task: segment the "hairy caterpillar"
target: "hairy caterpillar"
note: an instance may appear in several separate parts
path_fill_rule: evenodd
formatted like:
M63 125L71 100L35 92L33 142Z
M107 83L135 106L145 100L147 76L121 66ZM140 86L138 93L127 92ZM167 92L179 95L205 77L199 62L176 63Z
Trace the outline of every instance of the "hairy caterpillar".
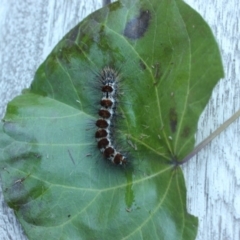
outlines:
M97 139L97 146L106 158L112 162L117 165L122 165L126 164L126 158L117 148L114 144L113 135L113 131L114 123L116 119L116 109L117 101L116 99L118 95L118 85L119 77L117 73L113 69L109 67L105 67L99 75L99 80L101 85L100 89L102 93L102 97L100 101L100 108L98 112L99 118L96 122L97 130L95 134L95 138Z

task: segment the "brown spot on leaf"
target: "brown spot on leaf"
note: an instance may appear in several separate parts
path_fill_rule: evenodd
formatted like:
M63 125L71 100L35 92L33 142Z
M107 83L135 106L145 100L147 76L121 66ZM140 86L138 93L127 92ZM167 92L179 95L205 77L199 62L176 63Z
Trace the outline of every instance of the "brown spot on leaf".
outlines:
M141 60L140 59L139 64L142 70L145 70L146 68L146 67L145 63Z
M187 126L185 126L181 135L183 136L181 137L188 138L190 133L190 128Z
M149 21L151 16L150 13L150 11L146 10L145 11L141 10L139 16L134 18L127 22L126 26L124 30L124 36L125 36L131 39L138 39L142 37L144 37L143 36L147 30L149 25Z
M178 118L175 108L171 108L169 112L169 116L170 122L171 131L174 133L176 130Z

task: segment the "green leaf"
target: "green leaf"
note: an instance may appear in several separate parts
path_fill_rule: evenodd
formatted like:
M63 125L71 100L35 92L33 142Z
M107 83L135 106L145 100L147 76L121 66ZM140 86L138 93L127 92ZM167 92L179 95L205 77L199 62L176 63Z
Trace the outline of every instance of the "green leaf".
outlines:
M106 7L92 14L68 33L58 44L46 60L39 68L30 89L9 103L4 121L0 129L0 161L4 195L9 206L13 208L29 239L80 239L164 239L168 240L195 239L197 231L197 219L186 212L186 191L182 172L177 163L192 151L198 118L209 100L213 88L223 73L219 51L210 29L200 16L182 1L156 0L148 1L138 0L122 0ZM110 66L120 73L120 90L116 134L120 147L129 151L128 165L124 167L115 166L104 159L96 146L94 121L98 118L97 111L101 94L98 89L97 76L105 66Z

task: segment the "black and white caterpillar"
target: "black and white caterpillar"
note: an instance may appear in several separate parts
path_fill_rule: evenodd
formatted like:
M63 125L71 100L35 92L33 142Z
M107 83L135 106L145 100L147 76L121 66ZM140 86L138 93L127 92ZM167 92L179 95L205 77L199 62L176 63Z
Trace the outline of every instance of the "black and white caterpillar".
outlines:
M99 80L101 85L100 89L102 93L102 97L100 101L101 106L98 112L99 118L96 122L96 125L98 128L95 134L95 138L97 139L97 146L106 158L112 162L117 165L122 165L126 164L126 156L125 156L117 150L114 144L113 135L113 131L115 123L116 115L116 110L118 91L118 85L119 77L117 73L113 69L109 67L105 67L99 75Z

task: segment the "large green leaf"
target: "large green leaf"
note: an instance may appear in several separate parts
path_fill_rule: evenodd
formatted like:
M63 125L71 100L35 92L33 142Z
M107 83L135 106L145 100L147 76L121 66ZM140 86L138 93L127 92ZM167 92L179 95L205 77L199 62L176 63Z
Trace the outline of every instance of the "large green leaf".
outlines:
M219 51L209 28L200 16L181 0L154 0L150 1L136 0L122 0L106 7L92 14L68 33L59 43L38 70L30 89L9 103L0 134L1 174L5 199L14 210L29 239L108 239L164 239L168 240L195 239L197 228L197 219L186 212L186 191L182 171L176 164L192 151L198 119L209 99L212 89L223 74ZM97 74L106 66L110 66L120 72L121 77L118 109L117 134L119 145L129 152L128 164L124 167L118 167L106 161L96 147L94 122L97 118L97 109L101 94L97 87Z

